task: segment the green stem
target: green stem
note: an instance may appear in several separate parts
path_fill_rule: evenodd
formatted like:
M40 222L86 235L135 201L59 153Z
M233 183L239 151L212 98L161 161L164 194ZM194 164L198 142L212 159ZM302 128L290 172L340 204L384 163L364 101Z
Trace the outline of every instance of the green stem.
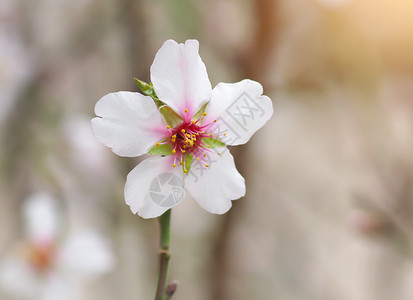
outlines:
M168 210L162 215L158 218L160 226L160 239L159 262L159 268L157 289L156 291L155 300L164 300L168 299L166 294L167 276L170 254L169 250L170 242L170 226L171 210Z

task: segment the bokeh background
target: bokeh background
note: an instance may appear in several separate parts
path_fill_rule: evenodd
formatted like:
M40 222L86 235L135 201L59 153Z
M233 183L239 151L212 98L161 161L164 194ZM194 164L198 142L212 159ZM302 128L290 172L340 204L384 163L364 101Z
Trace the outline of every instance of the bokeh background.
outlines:
M409 0L213 0L209 1L91 0L0 0L0 260L11 252L14 244L24 239L22 205L33 194L46 193L58 202L65 220L65 232L81 228L89 228L101 233L108 240L117 262L112 271L84 284L82 299L152 299L156 285L158 237L157 220L144 220L132 214L123 199L123 188L127 174L140 159L120 158L94 139L90 127L94 105L105 94L119 90L137 91L133 76L149 81L149 69L155 54L165 40L171 38L181 42L193 37L200 41L200 53L207 67L212 85L250 78L262 83L266 94L274 101L274 118L245 145L233 150L237 165L247 182L247 197L235 202L229 213L219 216L209 214L188 198L173 211L170 278L180 281L174 299L221 300L277 299L290 300L413 300L413 2ZM16 299L1 291L0 299Z

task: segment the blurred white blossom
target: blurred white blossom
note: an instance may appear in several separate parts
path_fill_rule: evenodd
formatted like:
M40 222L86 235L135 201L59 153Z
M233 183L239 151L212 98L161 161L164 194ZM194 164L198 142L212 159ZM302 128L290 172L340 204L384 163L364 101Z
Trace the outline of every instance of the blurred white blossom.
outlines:
M2 290L11 296L21 299L52 300L61 299L65 300L78 299L82 294L82 284L94 276L108 272L114 267L114 257L106 240L101 235L89 230L69 232L63 236L58 235L62 230L55 199L47 194L35 194L27 199L23 208L25 235L26 240L21 242L0 264L0 283Z
M70 148L69 154L74 165L79 167L80 171L86 171L89 176L91 171L102 176L110 174L113 169L113 165L111 165L111 158L105 148L94 138L90 125L90 120L85 118L76 117L65 119L62 125L62 133L67 141Z

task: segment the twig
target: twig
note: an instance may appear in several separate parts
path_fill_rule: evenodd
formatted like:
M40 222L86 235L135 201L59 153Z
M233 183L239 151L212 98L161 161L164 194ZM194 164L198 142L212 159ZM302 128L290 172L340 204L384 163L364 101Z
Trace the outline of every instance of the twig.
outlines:
M166 289L167 275L170 256L169 248L170 242L170 224L171 210L167 210L163 215L159 217L160 229L160 239L159 262L159 269L157 289L156 291L155 300L165 300L171 298L166 296Z

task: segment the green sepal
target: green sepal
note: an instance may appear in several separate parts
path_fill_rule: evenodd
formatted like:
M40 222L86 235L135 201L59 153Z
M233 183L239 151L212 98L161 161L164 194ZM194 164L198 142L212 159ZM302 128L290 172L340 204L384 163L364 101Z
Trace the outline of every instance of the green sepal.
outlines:
M161 101L159 99L157 96L152 83L149 83L149 84L134 77L134 80L143 93L149 96L154 100L155 104L159 107L163 105L165 104Z
M210 102L208 102L204 104L196 114L195 113L192 119L196 121L200 118L202 117L203 113L204 113L206 108L209 103Z
M173 128L175 128L181 124L182 124L183 120L173 109L168 106L164 105L159 108L159 110L160 112L164 118L167 124Z
M188 172L190 168L192 163L193 157L191 154L186 154L185 157L185 162L183 166L182 166L184 171L185 167L186 168Z
M207 145L208 145L212 148L221 148L227 146L224 143L214 138L210 137L204 137L203 139L202 137L202 142Z
M173 144L172 143L169 143L165 144L161 144L158 146L153 147L148 153L150 155L161 155L168 156L172 154L173 146Z

